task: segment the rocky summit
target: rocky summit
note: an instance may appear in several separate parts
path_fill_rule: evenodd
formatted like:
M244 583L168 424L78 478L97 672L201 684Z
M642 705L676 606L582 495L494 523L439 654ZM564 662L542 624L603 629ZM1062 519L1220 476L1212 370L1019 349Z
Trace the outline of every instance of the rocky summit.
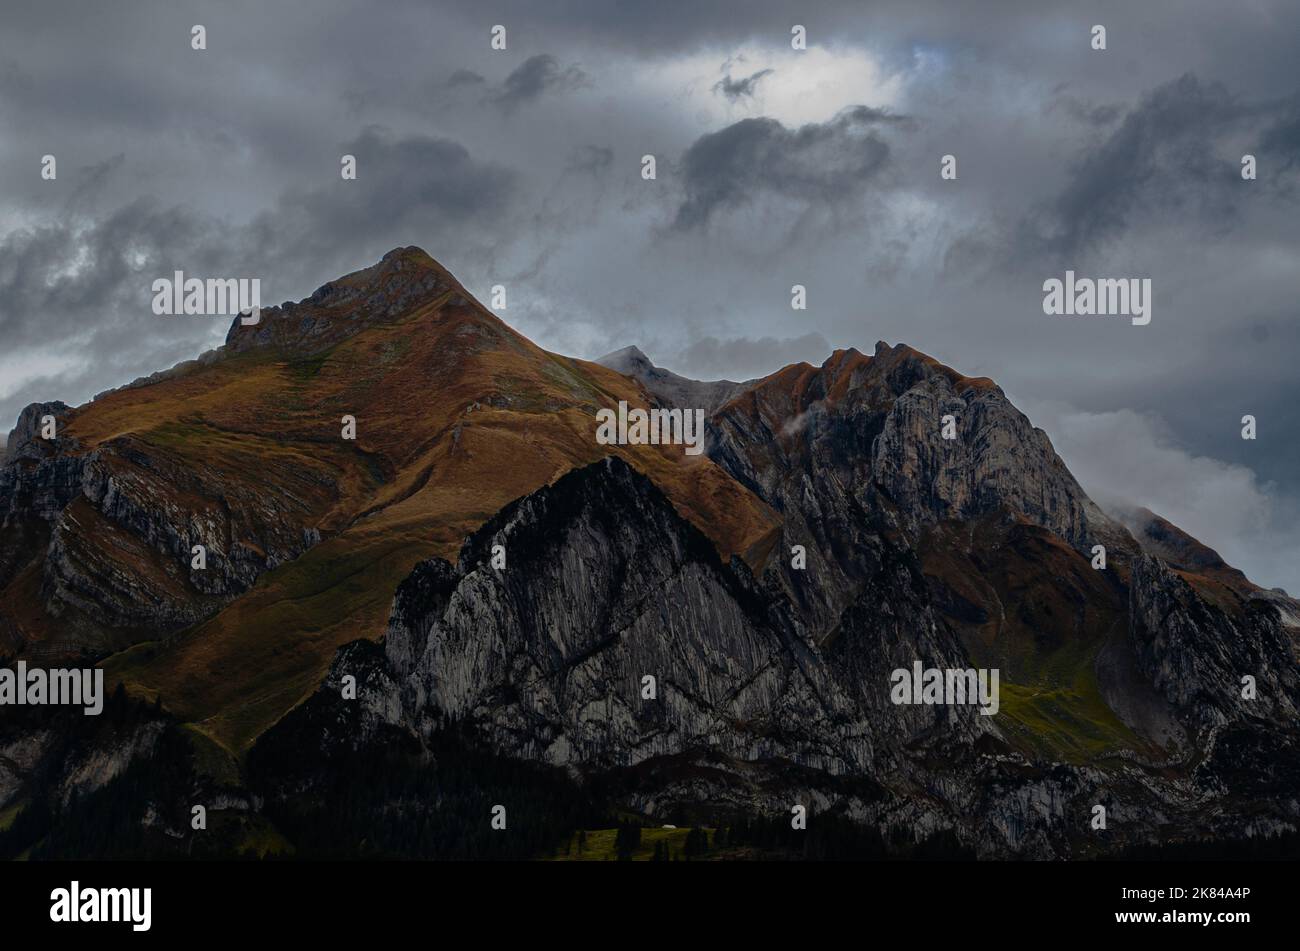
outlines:
M627 819L748 829L784 825L798 807L868 853L1072 859L1293 834L1297 820L1300 603L1258 587L1209 548L1150 511L1108 514L1088 497L1050 444L992 380L968 377L905 345L835 351L822 365L794 364L758 380L697 382L657 367L634 346L591 363L546 352L506 326L421 249L397 248L376 264L231 328L224 347L75 407L39 403L22 411L0 469L0 654L8 664L101 667L111 694L100 718L30 706L0 721L0 847L3 857L85 854L88 815L111 831L93 839L100 855L191 853L186 805L200 796L217 818L200 851L437 857L542 856L587 824ZM618 406L705 413L704 454L666 443L598 444L596 413ZM499 804L528 832L503 844L464 820ZM995 672L998 698L984 709L951 690L955 679ZM950 679L932 695L919 683L923 670ZM899 670L918 682L897 691Z

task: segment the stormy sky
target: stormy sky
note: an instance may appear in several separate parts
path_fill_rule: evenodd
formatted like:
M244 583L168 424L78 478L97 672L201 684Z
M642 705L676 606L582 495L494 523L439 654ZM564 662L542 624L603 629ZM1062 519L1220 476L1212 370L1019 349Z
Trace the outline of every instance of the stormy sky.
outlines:
M1278 2L917 3L498 0L491 2L6 2L0 34L0 430L30 401L61 399L70 404L218 345L227 320L154 316L149 285L177 268L195 276L260 277L266 304L297 298L401 245L421 245L484 300L495 282L508 286L507 322L549 349L589 358L636 343L658 364L695 378L749 378L801 359L818 364L835 348L906 342L971 375L990 375L1051 439L1082 483L1105 506L1147 505L1201 538L1260 583L1300 592L1300 268L1300 5ZM1070 268L1082 276L1152 279L1152 323L1044 316L1042 283ZM807 286L807 311L790 309L790 286ZM341 155L357 155L357 180L340 178ZM942 155L957 156L957 180L940 179ZM1240 439L1242 415L1258 418L1258 439ZM1258 179L1241 180L1244 153L1257 156ZM807 50L790 49L793 25L807 27ZM656 156L657 180L641 179L642 155ZM57 157L57 180L41 179L43 155ZM206 27L207 50L191 49L192 25ZM490 49L491 28L506 26L506 50ZM1106 27L1107 50L1091 49L1093 25Z

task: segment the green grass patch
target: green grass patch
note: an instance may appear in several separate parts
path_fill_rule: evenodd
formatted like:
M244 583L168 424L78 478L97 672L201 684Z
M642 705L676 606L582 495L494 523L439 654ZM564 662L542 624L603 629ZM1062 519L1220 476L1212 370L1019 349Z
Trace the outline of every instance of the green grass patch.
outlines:
M6 831L12 824L18 815L26 805L26 800L19 800L0 810L0 832Z
M161 448L179 452L200 446L214 435L214 431L205 426L192 421L167 422L142 434L142 438L151 445Z
M1053 688L1005 683L1000 684L1000 707L999 726L1011 737L1046 757L1082 765L1120 747L1143 751L1147 745L1112 712L1102 699L1094 678L1080 677L1075 686Z
M294 382L301 383L309 382L318 375L328 359L332 350L308 358L295 360L288 365L293 378Z

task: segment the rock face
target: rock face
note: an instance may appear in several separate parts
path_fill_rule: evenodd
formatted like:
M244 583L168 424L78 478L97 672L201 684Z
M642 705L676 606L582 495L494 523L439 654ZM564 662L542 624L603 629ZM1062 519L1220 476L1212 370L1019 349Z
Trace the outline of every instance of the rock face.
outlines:
M1239 611L1229 611L1198 595L1194 586L1157 558L1142 556L1134 563L1131 588L1131 632L1143 673L1166 698L1198 723L1213 727L1260 717L1280 724L1295 720L1300 688L1291 638L1283 626L1280 611L1267 601L1247 601ZM1247 698L1243 680L1247 675L1253 682L1253 695Z
M719 409L710 420L708 455L783 515L782 552L801 544L809 550L810 568L803 576L790 573L787 558L775 559L774 570L822 637L830 633L862 578L862 553L871 549L868 526L873 521L905 536L913 548L926 526L945 521L969 521L991 512L1008 511L1055 534L1081 552L1103 543L1121 558L1137 545L1087 497L1055 453L1043 431L1035 429L990 381L965 377L908 347L878 344L873 358L852 350L835 352L821 368L793 366L761 381ZM955 439L943 439L944 417L952 416Z
M56 657L84 651L98 654L123 646L142 634L160 636L195 623L229 598L249 588L260 573L301 554L319 538L307 519L302 499L318 489L309 483L314 473L285 468L282 482L233 481L217 466L180 458L127 434L85 450L73 436L49 441L23 439L19 428L18 449L0 471L0 587L18 581L23 572L33 573L42 617L35 627L37 655ZM202 570L192 569L194 545L204 545L206 565ZM14 651L24 646L25 638L0 647ZM45 407L29 407L24 416L41 414Z
M28 406L21 412L14 428L9 434L6 443L7 458L15 459L19 458L40 459L43 455L41 440L42 422L48 415L54 417L57 425L62 423L71 407L59 401L44 403L35 403Z
M813 643L780 591L764 589L738 558L724 565L710 541L681 517L652 482L611 456L509 505L467 540L455 567L437 558L421 563L397 592L380 668L371 655L351 647L341 652L316 700L267 737L270 744L284 743L283 731L302 731L302 742L339 742L340 731L305 726L350 716L325 701L348 674L371 685L353 735L386 737L393 726L426 738L455 725L502 754L558 766L589 777L670 762L659 787L639 794L670 800L692 789L746 810L788 810L789 786L765 787L765 771L800 770L799 789L851 817L927 813L904 799L903 788L937 779L920 774L904 747L956 764L978 737L994 734L990 720L971 707L896 706L887 699L890 672L919 658L927 666L965 666L960 644L930 616L916 559L884 542L877 547L875 569L828 651ZM505 568L493 567L494 552L505 552ZM926 828L943 828L947 822L927 817Z
M879 345L875 361L885 361L885 372L896 388L906 387L888 409L871 452L871 475L876 485L905 512L913 524L939 520L965 521L992 510L1008 507L1084 551L1095 541L1111 541L1120 531L1085 494L1054 451L1046 435L1010 404L998 387L967 380L953 381L948 374L930 369L925 362L902 347L888 353ZM943 439L941 424L945 415L953 416L956 438Z
M622 462L612 458L569 475L503 510L474 535L462 553L444 605L436 597L431 607L440 614L421 643L409 644L403 623L390 633L389 652L399 661L414 656L405 699L407 709L422 711L427 729L472 718L487 741L512 755L592 769L624 766L705 746L746 759L786 758L813 762L835 773L861 768L870 756L868 742L835 731L852 720L850 707L806 643L768 619L766 603L738 563L735 571L722 564L709 541L679 517L658 489ZM400 618L412 614L411 590L403 587L395 607ZM435 562L421 567L423 574L446 578L447 570ZM505 553L507 568L491 568L494 546ZM645 703L648 675L659 703Z

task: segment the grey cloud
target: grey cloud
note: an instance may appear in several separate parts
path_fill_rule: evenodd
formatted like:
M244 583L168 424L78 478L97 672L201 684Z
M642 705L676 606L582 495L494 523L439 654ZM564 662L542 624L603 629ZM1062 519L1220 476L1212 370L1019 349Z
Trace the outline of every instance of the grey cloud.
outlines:
M1240 101L1219 84L1205 84L1193 75L1185 75L1154 90L1124 117L1119 126L1077 164L1065 188L1031 226L1037 233L1025 239L1031 243L1043 243L1067 259L1092 250L1128 230L1134 216L1174 210L1185 219L1190 215L1200 227L1212 231L1221 230L1239 215L1243 201L1249 201L1253 194L1241 190L1239 154L1228 154L1222 146L1227 136L1260 117L1269 107Z
M342 147L358 158L358 181L320 186L289 201L310 209L316 225L357 225L361 217L380 225L415 215L428 214L462 221L473 216L494 214L503 206L513 186L513 173L497 163L475 159L464 145L447 138L422 135L399 137L382 128L371 126Z
M35 83L32 77L11 61L0 61L0 98L13 98L30 96L34 89Z
M761 69L747 77L739 79L734 79L729 75L718 81L713 88L715 92L719 92L727 98L734 101L744 97L752 97L758 82L766 76L773 73L773 69Z
M220 251L223 242L219 222L182 207L161 207L152 199L139 199L93 222L77 216L62 217L39 227L10 232L0 239L0 319L7 347L15 350L41 344L62 347L77 339L94 341L96 354L115 336L121 344L135 336L130 328L133 316L146 314L155 321L150 334L135 341L138 347L147 347L153 334L185 333L182 321L156 321L149 308L151 280L179 268L193 271L215 264L231 264L229 257Z
M531 57L508 75L501 90L493 97L493 101L504 110L510 111L522 105L533 102L547 92L559 92L579 88L590 83L587 75L577 66L561 67L555 57L548 54L539 54Z
M612 148L590 145L586 145L575 150L571 155L566 165L566 171L596 174L606 171L614 162L614 152Z
M125 153L118 153L105 161L80 169L78 181L67 203L67 210L74 210L85 203L90 202L102 191L107 180L125 164Z
M198 318L161 318L151 313L151 281L178 268L193 274L250 274L217 220L183 207L164 207L150 199L139 199L94 220L68 214L36 228L13 231L0 238L0 325L3 329L6 355L24 354L37 366L53 360L57 368L27 381L18 391L0 394L0 428L6 428L25 404L43 398L86 396L195 355L221 330L212 321Z
M1120 104L1096 104L1066 93L1062 93L1048 102L1045 111L1049 113L1059 109L1074 121L1097 127L1106 127L1115 122L1125 112Z
M700 337L675 356L674 369L700 379L742 379L765 375L792 363L807 362L820 364L833 349L820 332L811 332L796 338L779 339L771 336L754 338L742 337L723 339L711 336Z
M249 236L261 259L277 270L298 271L302 262L335 262L338 267L354 268L360 246L365 261L396 245L429 243L436 247L439 237L462 245L480 242L504 212L515 190L515 174L505 166L475 158L463 145L450 139L419 135L399 138L387 130L371 126L341 148L357 158L357 179L285 192L274 210L258 216L249 227ZM340 244L339 235L348 235L348 241Z
M359 89L350 88L343 91L340 97L344 104L348 117L355 118L360 116L376 102L380 100L383 92L376 88Z
M1283 585L1292 592L1300 590L1300 570L1293 554L1300 550L1300 524L1296 520L1297 501L1277 492L1275 487L1261 484L1252 469L1193 452L1182 446L1161 418L1126 409L1108 413L1089 413L1055 403L1027 407L1036 424L1047 427L1054 445L1083 487L1105 508L1116 514L1136 506L1150 509L1217 550L1228 563L1245 571L1253 580L1268 585Z
M1281 172L1288 172L1300 165L1300 96L1280 105L1283 115L1262 134L1260 141L1260 153L1276 160L1276 168Z
M449 77L446 83L447 87L453 87L484 84L486 80L483 76L471 70L462 68L454 71Z
M1103 87L1147 87L1180 71L1197 70L1234 83L1241 79L1261 88L1270 82L1291 82L1294 76L1295 37L1300 35L1300 9L1294 4L1266 0L1244 12L1230 4L1181 0L1093 0L1084 8L1044 4L1039 0L989 0L979 6L979 16L954 15L952 4L911 0L822 0L812 5L793 5L786 0L747 0L743 5L679 0L650 3L611 3L607 0L567 0L559 7L530 0L497 0L494 17L546 42L566 42L641 56L705 49L735 49L750 43L788 48L792 24L807 26L809 46L849 43L872 48L901 70L915 69L918 53L935 53L1042 75L1073 76ZM1092 56L1085 46L1093 23L1107 24L1111 49ZM1081 55L1074 55L1062 42L1072 35L1079 38ZM1233 75L1206 70L1213 64L1221 65Z
M881 126L906 124L907 120L863 105L847 109L826 123L808 124L793 130L770 118L747 118L719 131L702 136L688 148L681 159L682 179L687 196L677 210L674 225L679 231L703 227L717 211L746 204L760 193L769 192L811 203L832 205L858 193L888 164L891 146L876 132Z

